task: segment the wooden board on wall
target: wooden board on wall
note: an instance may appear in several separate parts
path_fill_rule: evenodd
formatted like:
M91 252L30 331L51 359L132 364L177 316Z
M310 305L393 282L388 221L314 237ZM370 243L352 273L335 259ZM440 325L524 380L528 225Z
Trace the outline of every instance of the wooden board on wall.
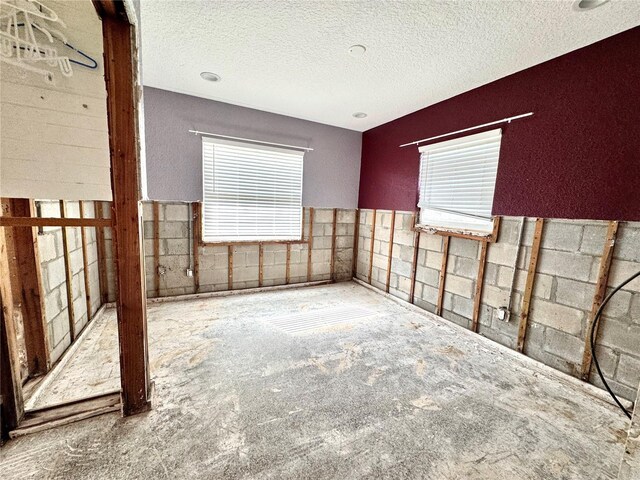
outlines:
M0 140L3 147L0 153L0 196L19 198L86 199L111 200L110 169L106 101L106 89L104 80L102 26L93 6L90 1L62 2L49 0L46 5L54 10L68 28L60 28L70 44L86 53L97 62L98 68L92 69L72 64L73 76L66 77L55 67L47 67L54 75L54 83L46 82L42 75L4 64L0 70L0 123ZM64 49L61 43L53 45Z

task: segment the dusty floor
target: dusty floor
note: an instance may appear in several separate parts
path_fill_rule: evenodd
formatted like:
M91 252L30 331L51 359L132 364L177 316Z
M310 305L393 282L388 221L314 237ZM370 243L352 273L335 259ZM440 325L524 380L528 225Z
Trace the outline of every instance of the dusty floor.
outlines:
M156 387L153 412L124 420L111 414L12 441L0 451L2 479L229 478L310 478L547 479L616 478L626 435L624 417L612 407L575 388L528 368L527 363L479 337L407 309L359 285L348 283L310 288L150 305L148 312L152 373ZM115 329L105 324L90 341L111 352L99 361L117 365ZM113 315L104 315L103 322L114 322ZM117 368L100 368L101 372L117 372ZM337 324L340 314L351 319Z

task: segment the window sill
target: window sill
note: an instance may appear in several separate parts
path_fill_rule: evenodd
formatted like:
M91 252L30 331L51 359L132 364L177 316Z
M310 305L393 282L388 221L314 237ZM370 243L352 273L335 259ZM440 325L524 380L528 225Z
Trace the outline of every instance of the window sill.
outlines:
M463 238L492 243L497 241L500 221L500 217L494 217L493 222L493 228L491 232L468 230L450 228L439 226L415 224L414 229L415 231L444 236Z
M307 244L309 241L306 239L301 239L297 240L266 240L230 241L212 241L200 240L200 246L234 246L253 245L257 245L290 244Z

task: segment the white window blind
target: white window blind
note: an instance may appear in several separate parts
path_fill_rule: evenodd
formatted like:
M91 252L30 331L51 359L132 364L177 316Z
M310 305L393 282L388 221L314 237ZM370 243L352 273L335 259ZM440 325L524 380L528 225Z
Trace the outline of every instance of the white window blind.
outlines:
M419 222L421 226L489 232L493 229L492 208L501 139L501 128L477 134L421 147L419 201L418 206L420 210Z
M209 242L287 240L301 240L303 159L304 152L292 150L203 137L203 240Z

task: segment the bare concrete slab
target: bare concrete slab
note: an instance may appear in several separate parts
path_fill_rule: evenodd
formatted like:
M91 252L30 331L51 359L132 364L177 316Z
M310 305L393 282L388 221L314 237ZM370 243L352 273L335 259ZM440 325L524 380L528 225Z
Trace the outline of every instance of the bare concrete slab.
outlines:
M153 411L127 420L111 414L12 441L0 452L2 478L93 479L140 478L311 478L315 479L390 478L463 479L616 478L626 439L626 419L612 406L567 383L544 374L489 341L408 309L353 282L303 289L155 304L148 309L151 365L156 388ZM111 351L117 366L115 330L106 326L100 335L88 337L103 364ZM117 368L107 369L86 360L84 369L104 372L102 378L117 378ZM70 379L70 389L82 379L78 373L59 376ZM105 322L114 322L114 316L104 315Z

